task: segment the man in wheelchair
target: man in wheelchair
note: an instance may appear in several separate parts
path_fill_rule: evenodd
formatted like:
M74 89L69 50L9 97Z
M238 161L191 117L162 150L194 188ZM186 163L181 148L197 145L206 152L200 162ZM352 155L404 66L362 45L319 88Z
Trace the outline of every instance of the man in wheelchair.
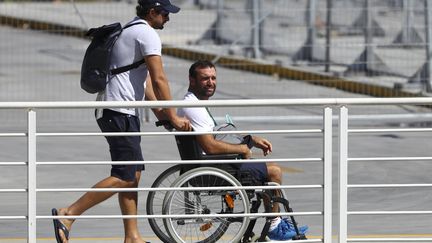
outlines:
M266 139L255 136L245 136L242 143L231 143L216 139L212 134L196 135L196 141L204 152L209 155L234 154L239 154L245 159L251 158L251 147L260 148L265 156L272 152L272 144ZM207 100L214 95L216 88L216 68L210 61L200 60L191 65L189 72L189 87L184 99L189 101L200 100ZM239 171L248 171L257 180L261 182L271 182L282 183L282 171L279 165L275 163L243 163L239 164ZM186 117L190 122L194 130L198 132L212 132L217 125L207 108L200 107L194 108L178 108L178 115L182 117ZM291 240L297 233L291 221L280 217L276 217L271 220L268 236L271 240ZM307 230L307 226L298 227L299 234L304 234ZM272 212L279 212L279 207L278 203L274 203L272 207Z

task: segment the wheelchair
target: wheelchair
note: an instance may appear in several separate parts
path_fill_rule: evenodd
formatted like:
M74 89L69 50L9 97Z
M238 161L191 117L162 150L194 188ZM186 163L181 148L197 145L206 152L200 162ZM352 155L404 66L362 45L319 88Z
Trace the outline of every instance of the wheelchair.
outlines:
M264 212L271 213L272 203L279 203L286 212L293 212L291 208L283 190L279 190L281 196L275 196L274 190L225 189L229 187L252 186L263 185L255 180L247 171L239 171L234 161L241 159L239 155L207 155L203 154L193 135L174 136L182 160L233 160L234 164L207 164L203 165L193 164L176 165L169 168L157 177L151 187L156 188L168 188L173 187L186 189L179 191L150 191L147 198L146 209L148 215L160 214L165 215L177 215L177 217L158 219L149 217L149 223L152 229L161 241L169 243L178 242L198 242L202 243L213 242L259 242L268 241L267 234L269 230L272 217L266 217L263 229L257 235L253 231L259 217L244 217L240 214L258 213L262 203L264 206ZM305 235L300 233L294 217L289 216L297 234L291 240L300 240L307 239ZM277 183L269 182L264 185L278 185ZM264 201L271 202L266 205ZM198 187L202 190L194 189Z

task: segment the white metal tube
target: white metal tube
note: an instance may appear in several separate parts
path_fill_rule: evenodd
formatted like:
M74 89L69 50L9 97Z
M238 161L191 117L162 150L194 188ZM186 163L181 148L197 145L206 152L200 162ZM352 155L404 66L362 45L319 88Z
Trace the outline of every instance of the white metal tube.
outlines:
M216 217L214 218L247 217L263 217L286 216L319 216L323 214L322 212L318 211L311 212L295 212L287 213L289 212L267 213L245 213L209 214L188 214L187 217L194 218L209 218ZM177 215L179 214L162 215L158 215L153 215L96 215L64 216L65 215L57 216L37 216L37 219L110 219L133 218L144 218L142 219L151 218L185 218L185 214Z
M421 215L432 214L432 211L349 211L348 214L351 215Z
M324 180L323 182L324 186L324 192L323 194L324 198L323 203L324 213L323 222L324 226L323 237L323 243L332 243L332 180L332 140L333 142L332 133L332 109L327 106L324 110L323 125L324 123L323 132L324 130L323 139L323 149L324 153L323 156L324 164L323 168Z
M18 166L27 165L27 162L0 162L0 166Z
M106 133L99 132L77 133L37 133L37 137L42 137L73 136L159 136L166 135L164 136L183 135L187 135L194 136L192 135L217 134L277 134L300 133L320 133L323 131L320 129L305 129L301 130L266 130L244 131L239 130L235 131L225 131L203 132L176 132L178 131L172 132L104 132Z
M348 238L348 241L351 242L393 242L391 243L398 242L432 242L432 238Z
M26 137L27 134L25 133L0 133L0 137Z
M432 187L432 184L354 184L352 185L348 185L349 188L404 188L421 187Z
M348 109L344 106L340 108L339 121L339 243L347 243L347 214L348 194L347 190L348 178L348 132Z
M86 192L90 191L95 192L116 192L139 191L196 191L203 190L207 191L218 190L238 190L242 189L246 190L250 190L257 189L255 190L286 189L322 189L323 185L282 185L278 186L241 186L219 187L169 187L147 188L41 188L37 189L37 192Z
M162 161L164 160L158 161L61 161L39 162L35 163L38 165L107 165L111 164L115 165L138 164L147 164L145 165L154 164L159 164L157 165L164 164L212 164L216 163L225 164L227 163L232 164L234 160L228 160L226 159L222 160L216 159L210 160L168 160ZM322 158L290 158L288 159L272 159L272 162L284 163L287 162L293 163L293 162L297 163L310 162L323 162ZM244 159L240 160L236 160L236 163L257 163L268 162L268 159Z
M432 160L432 157L379 157L363 158L359 157L361 158L349 158L349 161L356 162L360 162L379 161L388 161L392 162L405 161L428 161Z
M10 220L23 219L27 219L27 216L0 216L0 220Z
M185 101L132 101L126 102L104 101L79 101L35 102L0 102L0 109L18 109L39 108L62 109L78 109L87 108L91 109L96 108L130 108L134 107L141 108L149 107L147 108L158 107L162 108L171 107L201 107L205 106L210 107L243 107L294 106L303 105L301 106L325 105L329 106L350 105L423 105L432 103L432 97L417 97L413 98L332 98L310 99L249 99L227 100L215 100Z
M0 193L4 193L15 192L27 192L27 189L0 189Z
M27 145L28 153L27 151L28 165L27 177L28 183L27 182L28 191L27 203L28 215L28 243L36 243L36 199L37 201L36 192L36 145L36 112L30 109L28 112L28 138Z
M397 132L432 132L432 128L399 128L395 129L351 129L347 132L352 133L378 133Z

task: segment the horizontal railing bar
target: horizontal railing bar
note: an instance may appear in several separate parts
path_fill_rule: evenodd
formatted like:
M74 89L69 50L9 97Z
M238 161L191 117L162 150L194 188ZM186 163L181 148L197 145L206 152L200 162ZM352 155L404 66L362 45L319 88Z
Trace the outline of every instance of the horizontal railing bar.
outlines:
M348 188L398 188L415 187L432 187L432 184L353 184L351 185L347 185Z
M318 189L323 188L323 185L282 185L278 186L231 186L209 187L169 187L147 188L40 188L35 190L38 192L86 192L90 191L95 192L118 192L141 191L197 191L204 190L208 191L219 190L241 190L239 189L250 190L281 189Z
M350 242L432 242L432 238L347 238L347 241Z
M373 121L396 121L394 120L403 121L416 121L429 120L432 118L432 114L427 113L423 113L403 114L400 113L396 114L376 114L354 115L349 115L349 121L358 121L362 120ZM271 122L289 122L293 121L297 122L302 121L322 121L322 116L316 115L297 115L293 116L287 115L283 116L239 116L235 115L235 121L239 121L246 122L251 121L260 122L268 122L270 117L271 117ZM225 116L215 116L215 121L225 121ZM333 121L338 119L338 115L333 115L332 117Z
M18 166L27 165L27 162L0 162L0 166Z
M370 158L364 157L360 157L356 158L348 158L348 161L351 162L359 162L378 161L395 161L393 162L400 161L406 161L425 160L432 160L432 157L368 157Z
M319 242L323 242L325 241L321 238L322 239L312 239L300 240L296 240L296 242L300 243L304 242L305 243L312 243ZM287 240L289 241L281 241L287 243L292 243L292 240ZM278 242L280 242L279 240Z
M15 192L27 192L27 189L0 189L0 193L4 193Z
M421 215L432 214L432 211L348 211L347 214L350 215Z
M235 131L225 131L203 132L180 132L174 131L176 132L108 132L102 133L102 132L72 133L37 133L36 135L39 137L44 137L67 136L159 136L166 135L164 136L184 135L188 135L192 136L195 135L214 134L212 135L219 134L281 134L304 133L322 133L322 129L305 129L301 130L266 130L244 131L239 130Z
M130 101L126 102L106 101L83 101L75 102L71 101L41 102L0 102L0 109L22 109L35 108L62 109L69 108L73 109L78 108L149 108L184 107L201 107L205 106L210 107L239 107L250 106L254 107L261 106L299 106L326 105L331 106L348 105L424 105L432 103L432 98L428 97L415 97L411 98L332 98L310 99L246 99L218 100L183 101Z
M207 218L216 217L220 218L239 217L263 217L286 216L310 216L323 215L323 212L319 211L311 212L294 212L288 213L290 212L268 213L238 213L228 214L230 213L224 214L199 214L177 215L179 214L161 215L154 214L152 215L91 215L69 216L63 216L65 215L57 216L36 216L37 219L110 219L131 218L135 218L139 219L141 218L145 219L150 218Z
M397 132L432 132L432 128L391 128L387 129L349 129L348 132L351 133L378 133Z
M10 220L23 219L27 219L27 216L0 216L0 220Z
M308 239L304 240L295 240L296 243L308 243L323 242L323 239ZM285 241L278 241L276 242L285 243L292 243L292 240L289 240Z
M191 164L212 164L217 163L221 164L244 163L257 163L268 162L270 159L237 159L239 160L226 159L222 160L215 159L211 160L172 160L150 161L58 161L40 162L36 162L36 165L116 165L139 164L146 164L144 165L157 164L159 165L164 164L182 164L186 165ZM282 163L287 162L323 162L322 158L293 158L289 159L271 159L272 162L278 162Z
M25 133L0 133L0 137L27 137L27 134Z

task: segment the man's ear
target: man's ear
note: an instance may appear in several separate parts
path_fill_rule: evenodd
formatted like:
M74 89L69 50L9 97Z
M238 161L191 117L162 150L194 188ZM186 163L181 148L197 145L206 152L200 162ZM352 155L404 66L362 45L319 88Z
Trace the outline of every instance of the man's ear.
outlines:
M196 79L191 76L189 76L189 80L190 86L195 86L196 82Z
M149 14L153 19L157 14L158 16L158 12L153 8L149 10Z

